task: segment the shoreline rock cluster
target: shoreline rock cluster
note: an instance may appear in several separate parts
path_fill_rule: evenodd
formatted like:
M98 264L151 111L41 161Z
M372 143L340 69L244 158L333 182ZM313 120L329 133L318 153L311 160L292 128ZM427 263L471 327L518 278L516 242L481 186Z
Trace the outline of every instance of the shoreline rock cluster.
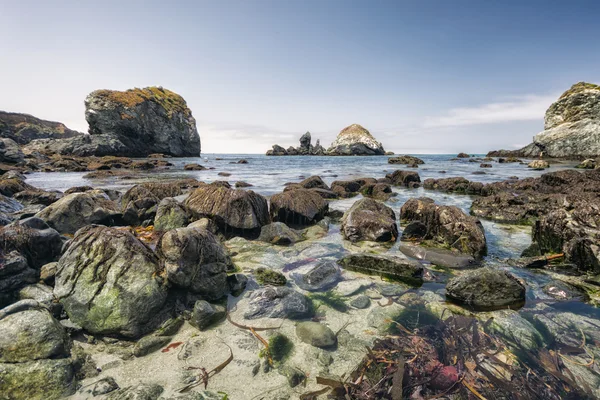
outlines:
M327 150L323 149L318 139L316 145L312 147L310 132L306 132L300 139L300 147L295 148L290 146L287 150L278 145L273 145L272 149L266 152L267 156L319 155L336 156L361 155L383 155L387 154L383 148L382 144L375 139L368 130L357 124L353 124L343 129L338 135L335 140Z

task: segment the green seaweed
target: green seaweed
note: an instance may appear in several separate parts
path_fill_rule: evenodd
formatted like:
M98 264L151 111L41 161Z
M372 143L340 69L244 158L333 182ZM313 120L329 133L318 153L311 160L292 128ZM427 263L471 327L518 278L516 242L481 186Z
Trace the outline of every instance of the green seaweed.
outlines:
M314 293L307 296L312 300L316 310L321 305L325 305L337 311L341 312L345 312L349 309L344 299L339 295L331 291L323 293ZM315 301L318 304L314 304Z

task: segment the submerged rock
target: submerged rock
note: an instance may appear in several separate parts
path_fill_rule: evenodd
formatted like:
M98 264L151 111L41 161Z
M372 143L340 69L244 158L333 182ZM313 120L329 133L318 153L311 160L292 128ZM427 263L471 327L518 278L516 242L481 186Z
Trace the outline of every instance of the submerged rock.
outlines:
M190 324L200 330L203 330L226 317L226 310L224 306L218 305L213 305L204 300L197 300L194 306L190 320Z
M334 332L329 327L317 322L307 321L305 322L301 322L296 325L296 334L301 341L320 348L328 348L337 345L337 338Z
M353 242L362 241L389 242L395 241L398 236L398 231L395 214L393 210L382 203L372 199L365 198L355 202L349 210L345 212L341 220L341 228L343 237Z
M340 271L336 264L331 261L325 261L319 263L306 273L304 274L293 274L296 283L301 289L309 291L323 291L332 288L339 281L341 276Z
M311 317L313 311L310 300L305 296L298 292L288 287L266 287L261 289L256 290L250 294L249 301L249 309L244 315L245 319L270 318L278 318L299 319Z
M270 224L266 225L261 228L261 232L258 240L269 243L277 245L290 245L302 240L302 237L299 233L292 229L282 222L275 222Z
M446 297L451 300L476 310L490 310L505 309L509 307L521 307L525 301L525 287L522 283L509 273L504 271L487 267L467 272L457 277L450 279L446 286Z
M115 334L131 337L139 336L161 322L155 320L166 299L167 290L158 275L160 271L157 256L129 232L100 226L88 226L78 231L68 249L58 262L54 294L62 303L70 319L88 331L95 334Z
M286 285L287 281L286 277L282 273L263 267L259 267L254 271L254 275L258 283L265 285L282 286Z
M226 271L233 266L226 250L213 234L206 230L198 228L177 228L167 232L162 236L157 244L157 251L164 264L167 279L176 286L187 289L200 294L208 300L216 300L226 295L229 291Z
M405 282L411 284L422 284L423 268L419 262L392 256L379 255L375 255L364 253L362 254L351 254L337 261L344 268L350 270L373 275L379 275L388 278Z
M369 131L360 125L354 124L343 129L338 135L327 151L327 155L384 155L385 151L381 143L376 141Z

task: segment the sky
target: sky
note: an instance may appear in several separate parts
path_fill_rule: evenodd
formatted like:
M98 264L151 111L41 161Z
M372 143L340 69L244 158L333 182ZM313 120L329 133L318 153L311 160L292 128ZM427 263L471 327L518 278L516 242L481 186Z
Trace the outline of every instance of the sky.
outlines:
M327 148L342 128L354 123L362 124L389 150L399 153L481 153L500 148L511 149L527 145L535 134L543 130L543 113L572 84L581 81L600 83L600 1L494 1L277 0L88 1L54 1L0 0L0 110L28 113L40 118L63 122L72 129L87 132L83 99L95 89L125 90L134 87L162 86L183 95L196 119L204 153L263 153L274 144L299 146L299 137L307 130Z

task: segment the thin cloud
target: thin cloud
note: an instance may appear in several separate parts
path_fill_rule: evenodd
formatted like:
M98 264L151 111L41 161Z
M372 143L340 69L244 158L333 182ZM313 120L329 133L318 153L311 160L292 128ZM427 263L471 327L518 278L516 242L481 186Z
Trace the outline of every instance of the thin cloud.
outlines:
M545 96L533 95L521 96L509 101L490 103L474 107L455 108L451 110L445 115L427 118L423 125L426 128L437 128L461 126L502 123L520 121L542 120L546 110L559 96L554 94Z

